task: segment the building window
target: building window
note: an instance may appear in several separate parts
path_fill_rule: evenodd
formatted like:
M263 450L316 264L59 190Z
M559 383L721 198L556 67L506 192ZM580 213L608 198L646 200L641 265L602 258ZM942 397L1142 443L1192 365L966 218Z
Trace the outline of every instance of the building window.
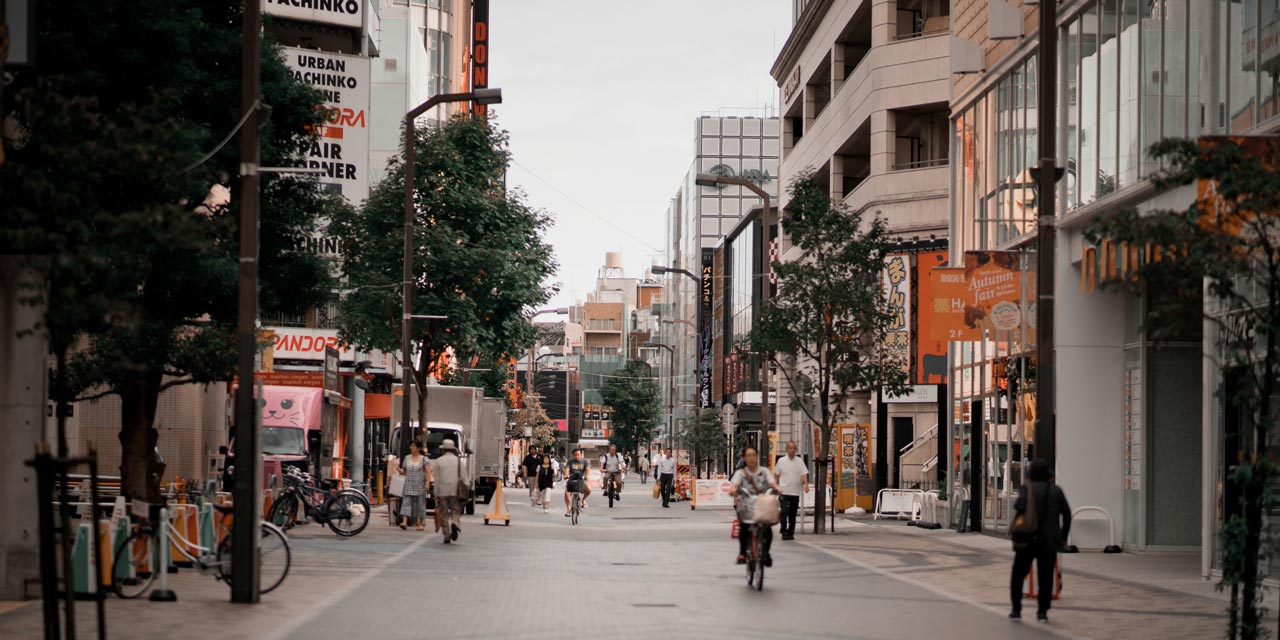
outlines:
M588 329L595 331L614 331L618 330L617 322L617 318L591 318L588 322Z

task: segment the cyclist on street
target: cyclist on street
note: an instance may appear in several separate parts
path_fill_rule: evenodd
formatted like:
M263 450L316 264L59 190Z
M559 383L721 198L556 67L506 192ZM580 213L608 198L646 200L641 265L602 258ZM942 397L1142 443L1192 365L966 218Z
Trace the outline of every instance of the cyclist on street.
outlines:
M626 467L625 461L622 456L618 454L616 445L610 443L608 452L602 459L602 472L605 478L605 483L606 492L610 487L610 483L616 483L616 499L620 501Z
M759 456L756 449L748 447L743 454L745 466L734 473L730 481L736 487L735 504L740 523L738 564L745 564L754 522L752 517L755 497L770 490L778 491L778 486L774 477L768 468L759 465ZM772 535L771 525L762 526L761 553L764 566L769 567L773 565L770 550Z
M576 449L573 453L573 458L564 465L565 477L567 481L565 493L566 512L564 516L569 517L571 508L571 493L583 493L582 508L586 507L586 499L591 491L586 481L589 470L589 464L584 457L582 449Z

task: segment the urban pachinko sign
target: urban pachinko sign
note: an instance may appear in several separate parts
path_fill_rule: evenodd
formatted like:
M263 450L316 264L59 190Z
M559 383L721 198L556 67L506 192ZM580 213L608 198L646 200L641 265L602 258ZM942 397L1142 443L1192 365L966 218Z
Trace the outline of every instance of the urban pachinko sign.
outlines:
M885 260L883 287L887 305L886 309L892 317L884 338L884 346L887 352L900 360L904 367L909 367L909 359L911 344L911 303L910 256L902 254L888 256Z
M368 58L289 47L285 47L286 64L296 79L321 91L324 101L319 107L324 111L325 119L318 136L303 152L303 166L322 170L319 179L322 184L346 197L353 204L362 203L367 197L369 189L368 162L369 133L370 65Z
M1011 331L1019 328L1022 324L1024 314L1022 304L1022 279L1020 271L1020 253L1007 251L970 251L965 253L964 262L966 294L965 305L965 324L968 329L979 331Z
M363 0L265 0L263 7L267 14L300 21L354 28L361 28L363 23Z

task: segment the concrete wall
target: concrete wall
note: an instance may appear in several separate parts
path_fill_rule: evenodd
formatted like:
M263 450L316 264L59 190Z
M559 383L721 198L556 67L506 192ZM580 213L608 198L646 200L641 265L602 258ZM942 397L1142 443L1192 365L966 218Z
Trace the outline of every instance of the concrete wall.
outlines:
M16 258L4 257L0 259L0 508L8 523L0 528L0 600L24 598L24 581L39 577L38 559L37 494L34 470L23 463L32 458L41 439L47 394L45 361L47 348L44 338L37 334L19 337L18 332L33 328L39 318L39 310L18 303L20 282L33 283L34 275L20 269Z

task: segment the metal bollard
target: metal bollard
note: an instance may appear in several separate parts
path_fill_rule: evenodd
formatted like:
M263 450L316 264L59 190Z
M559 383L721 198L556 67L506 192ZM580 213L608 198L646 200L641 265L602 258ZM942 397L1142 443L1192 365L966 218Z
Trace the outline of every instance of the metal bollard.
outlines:
M170 563L170 543L168 533L168 508L161 508L159 514L160 521L156 532L160 558L158 569L160 582L157 589L152 592L149 599L158 602L173 602L177 600L176 593L169 589L167 583L168 568Z

